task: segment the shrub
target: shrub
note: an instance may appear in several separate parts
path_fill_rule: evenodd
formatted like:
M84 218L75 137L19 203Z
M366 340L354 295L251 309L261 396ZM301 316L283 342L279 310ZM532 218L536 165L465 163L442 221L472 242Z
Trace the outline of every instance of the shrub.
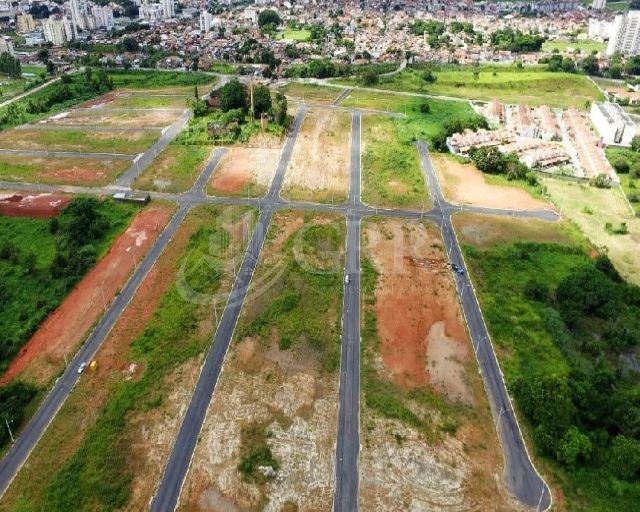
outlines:
M628 173L630 168L628 161L624 158L620 157L621 158L617 158L613 163L613 166L616 171L616 172L624 174Z

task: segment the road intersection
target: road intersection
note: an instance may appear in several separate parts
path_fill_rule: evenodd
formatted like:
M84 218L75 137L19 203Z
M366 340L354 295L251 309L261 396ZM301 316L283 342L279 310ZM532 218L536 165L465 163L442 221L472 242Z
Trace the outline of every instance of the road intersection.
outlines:
M200 375L151 506L153 511L171 511L175 509L208 407L212 399L218 378L274 212L288 208L339 213L345 215L347 224L346 267L349 283L345 283L339 401L338 434L336 446L336 487L334 505L335 511L353 511L358 509L358 486L360 370L360 223L363 218L381 216L409 219L427 219L439 224L451 262L465 269L465 264L451 220L452 214L463 210L444 199L425 144L420 142L417 146L434 205L432 209L424 212L367 206L360 201L360 134L361 112L353 109L350 184L348 202L339 204L322 204L286 201L280 197L280 190L307 107L302 104L284 144L274 179L267 195L257 199L206 196L204 188L225 150L215 150L212 159L189 191L181 194L149 193L154 198L176 201L177 212L137 268L121 293L112 304L30 421L0 463L0 497L6 489L79 379L77 365L92 358L154 264L192 207L199 204L242 205L258 208L259 217ZM547 510L552 502L549 490L530 460L469 276L465 273L456 275L456 285L504 451L506 486L521 503L538 510ZM22 190L63 191L72 193L105 195L132 184L140 171L131 169L111 187L67 187L22 183L0 182L0 187ZM557 220L559 215L549 211L526 211L482 208L465 206L464 211L481 214Z

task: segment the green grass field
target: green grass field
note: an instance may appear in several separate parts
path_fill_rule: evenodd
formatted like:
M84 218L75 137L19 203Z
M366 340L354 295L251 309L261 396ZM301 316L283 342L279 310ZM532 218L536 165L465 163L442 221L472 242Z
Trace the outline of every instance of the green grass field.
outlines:
M182 192L188 190L193 184L202 170L211 152L209 147L203 146L187 146L176 144L170 144L154 161L145 172L136 179L134 187L143 190L156 190L170 192Z
M4 369L11 359L51 311L57 307L82 274L56 277L51 270L56 254L56 247L61 243L60 236L51 232L49 220L0 216L0 303L3 312L0 316L0 372ZM101 203L98 209L99 214L107 220L108 229L93 243L97 258L104 254L113 240L127 225L135 210L133 206L108 200Z
M73 396L67 401L32 455L52 471L45 478L35 477L22 480L22 473L18 475L19 489L13 486L0 508L31 510L45 508L58 511L92 509L110 510L125 507L131 498L134 467L142 468L140 450L131 449L132 438L140 439L140 423L132 423L132 418L163 411L175 390L171 377L179 379L181 367L204 352L210 344L213 330L211 304L199 304L194 300L187 300L173 281L140 334L125 346L127 350L119 355L127 361L135 361L140 369L135 379L127 379L122 371L110 372L105 398L100 391L101 406L91 418L84 417L82 401ZM228 293L230 278L230 259L244 253L244 242L235 241L225 225L225 208L208 206L195 208L185 220L191 234L185 249L179 258L167 264L171 269L172 281L182 266L190 289L202 294ZM84 400L90 400L91 378L89 373L79 384L73 395L80 394ZM82 435L75 435L71 454L67 444L68 440L59 434L78 427L81 422ZM63 461L58 458L58 443L65 443Z
M153 71L141 71L135 70L119 71L109 70L109 77L113 80L114 88L133 88L146 89L185 86L205 85L210 83L215 80L211 75L200 72Z
M310 39L311 35L310 31L303 29L299 30L289 29L285 29L284 31L280 32L276 35L276 39L280 39L293 41L300 42L305 42Z
M531 105L547 104L551 106L584 108L585 101L602 99L602 95L586 76L573 74L547 72L539 68L527 68L520 70L506 66L479 66L477 78L470 67L446 68L436 69L434 73L437 78L436 83L429 83L422 79L423 70L409 69L391 77L382 78L376 88L397 91L402 91L488 101L496 97L505 103L523 103ZM357 85L357 79L337 79L336 82L351 85Z
M187 102L194 97L193 95L185 96L180 95L172 96L148 96L141 94L123 95L118 97L107 105L111 108L134 108L141 109L168 108L183 109L187 108Z
M279 89L280 92L293 99L302 100L306 102L315 102L325 104L331 103L334 99L338 97L342 90L334 87L327 87L314 84L309 84L297 82L292 82Z
M430 199L426 190L424 176L420 167L419 156L415 145L404 143L399 140L397 122L389 117L377 116L364 116L362 120L362 136L363 146L362 163L363 201L373 206L413 208L417 209L430 207Z
M72 130L64 130L54 131L33 129L15 130L0 132L0 147L14 149L86 152L136 154L142 152L149 148L159 136L158 132L119 132L115 127L112 132Z
M508 388L515 397L531 443L535 444L539 466L552 476L550 483L562 487L565 510L609 511L633 508L640 496L640 484L636 481L626 481L615 476L619 466L610 456L610 445L622 426L625 435L633 437L624 425L626 414L617 407L630 408L629 414L635 414L637 409L634 389L637 385L637 374L620 372L621 363L619 338L609 330L620 320L633 330L628 316L638 302L636 293L600 268L587 253L585 239L568 235L564 243L552 243L537 240L537 234L523 232L524 221L512 221L521 224L510 239L480 247L463 235L464 252L483 312L504 372ZM590 308L580 297L594 289L600 290L590 300L622 301L611 309ZM566 446L587 432L585 452L571 452ZM455 222L463 233L473 233L472 224L462 217ZM611 370L611 387L602 395L602 388L610 385L597 380ZM510 229L502 223L493 228L504 233ZM591 346L589 339L600 339L598 346ZM544 232L545 237L556 228L550 225ZM557 429L552 437L547 437L548 429Z
M590 54L593 50L601 52L606 49L606 43L588 40L578 40L574 42L568 41L559 41L555 40L553 41L545 41L542 47L543 51L552 51L557 48L561 52L567 51L570 47L572 50L578 50L583 54Z
M270 290L268 300L257 298L253 304L246 306L246 314L237 329L237 340L252 336L267 345L275 331L278 336L278 342L281 349L298 351L311 349L316 353L323 370L334 373L340 365L340 331L342 295L342 272L344 261L343 251L345 234L345 223L342 217L323 217L330 222L318 223L312 213L304 214L304 227L288 237L282 246L281 257L260 266L259 275L278 275L277 280ZM286 218L292 212L283 212L273 222L268 233L264 251L265 257L271 252L270 244L279 236Z

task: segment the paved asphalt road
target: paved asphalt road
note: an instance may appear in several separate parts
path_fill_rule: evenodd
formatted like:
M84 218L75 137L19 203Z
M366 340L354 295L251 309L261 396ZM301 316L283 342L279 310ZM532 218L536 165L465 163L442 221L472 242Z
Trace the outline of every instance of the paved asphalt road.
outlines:
M192 115L190 110L185 110L181 116L161 134L159 138L151 147L135 160L133 165L116 180L115 185L119 187L125 187L130 188L132 184L135 180L169 144L184 128L187 124Z
M340 372L338 429L336 452L336 475L334 503L334 512L356 511L358 506L359 472L358 465L360 444L359 435L360 356L360 258L361 216L356 209L347 213L346 266L345 272L349 279L349 283L344 285L342 332L342 346ZM360 204L360 182L361 178L360 159L361 127L361 113L355 112L352 119L351 170L349 196L349 205L356 206Z
M526 448L489 336L474 290L472 286L453 226L450 213L445 207L447 203L444 199L425 144L419 142L418 147L436 209L442 211L441 226L442 234L451 263L456 264L464 270L464 274L455 274L456 284L481 373L492 410L505 458L504 476L507 487L522 503L535 510L545 510L551 505L551 496L548 487L533 465Z
M340 405L336 454L336 492L333 509L343 511L357 510L358 497L359 409L360 219L366 216L378 215L408 219L425 218L439 223L452 262L465 266L450 218L451 213L461 211L461 207L448 204L443 198L425 146L419 142L418 148L435 206L432 210L422 213L387 208L381 209L368 207L360 202L360 113L356 111L353 118L350 191L348 204L322 205L312 203L283 201L279 195L293 147L307 108L303 104L282 150L281 158L269 194L259 199L208 197L203 195L207 181L225 151L217 150L190 191L180 194L151 193L153 197L177 201L179 209L90 336L0 464L0 497L5 490L78 380L77 368L80 362L91 359L190 209L195 204L225 204L250 205L260 208L260 216L201 374L152 505L152 510L174 510L207 409L211 400L234 329L274 211L281 208L330 211L345 214L347 218L346 272L350 275L350 284L345 286L343 318L343 343L341 359ZM547 509L551 501L548 489L529 459L471 283L466 275L456 275L456 282L489 399L494 412L506 460L505 475L508 487L521 502L540 510ZM113 192L113 187L100 188L38 185L23 183L0 182L0 187L19 190L61 191L89 194L107 194ZM465 207L463 211L494 215L557 220L559 215L548 211L529 212Z
M53 418L75 386L80 377L77 371L81 362L90 361L102 344L149 271L153 266L190 209L189 204L182 204L165 229L160 235L150 250L142 260L121 292L114 300L62 375L57 381L35 414L20 434L16 441L0 463L0 497L4 493L17 472L23 464Z
M210 349L207 355L190 403L177 436L158 488L151 504L151 512L173 511L176 507L197 441L223 365L224 360L258 260L274 211L272 204L273 200L278 197L300 127L307 109L302 107L298 112L282 151L274 179L261 212L217 329Z

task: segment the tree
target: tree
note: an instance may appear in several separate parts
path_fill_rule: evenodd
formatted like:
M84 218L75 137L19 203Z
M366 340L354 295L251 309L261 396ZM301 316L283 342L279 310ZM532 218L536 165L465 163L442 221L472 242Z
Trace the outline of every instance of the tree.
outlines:
M277 12L273 10L267 9L268 10L261 11L258 16L258 26L264 31L274 30L281 23L281 19Z
M573 426L568 429L563 437L555 457L561 462L570 467L575 466L578 461L587 462L590 457L592 449L592 443L586 435L579 431L577 427Z
M484 172L497 174L498 173L505 173L506 167L504 156L496 147L490 146L483 146L485 147L475 148L470 152L471 160L473 161L477 168Z
M595 75L599 74L600 69L599 68L598 59L594 55L590 55L581 61L581 65L582 69L589 75Z
M55 64L50 60L48 60L46 65L47 71L47 73L51 75L55 74L56 68Z
M246 112L247 108L247 96L246 87L236 79L234 78L221 88L220 93L221 108L224 113L234 109L240 109Z
M616 172L624 174L628 173L630 168L629 164L625 158L619 157L621 158L617 158L613 163L613 166L616 171Z
M288 106L286 96L278 91L275 96L274 109L274 115L276 123L282 126L287 126L289 117L287 113Z
M435 74L433 73L431 69L428 69L423 72L421 76L423 81L427 82L428 83L432 83L436 82L437 78Z
M270 91L268 87L264 85L258 85L254 88L253 92L254 114L259 117L262 113L267 113L271 108L272 104Z
M619 478L629 481L635 481L640 475L640 441L622 435L618 435L614 440L609 451L609 459L608 464L611 472Z
M188 99L189 106L193 112L195 117L201 117L207 114L208 110L208 105L206 101L198 99Z
M360 82L365 86L370 86L375 85L378 83L379 79L377 74L376 74L372 71L367 71L361 75Z
M49 59L49 49L47 48L43 48L38 51L37 56L39 61L43 63L47 62Z
M635 135L632 139L631 144L631 148L633 151L640 152L640 135Z

